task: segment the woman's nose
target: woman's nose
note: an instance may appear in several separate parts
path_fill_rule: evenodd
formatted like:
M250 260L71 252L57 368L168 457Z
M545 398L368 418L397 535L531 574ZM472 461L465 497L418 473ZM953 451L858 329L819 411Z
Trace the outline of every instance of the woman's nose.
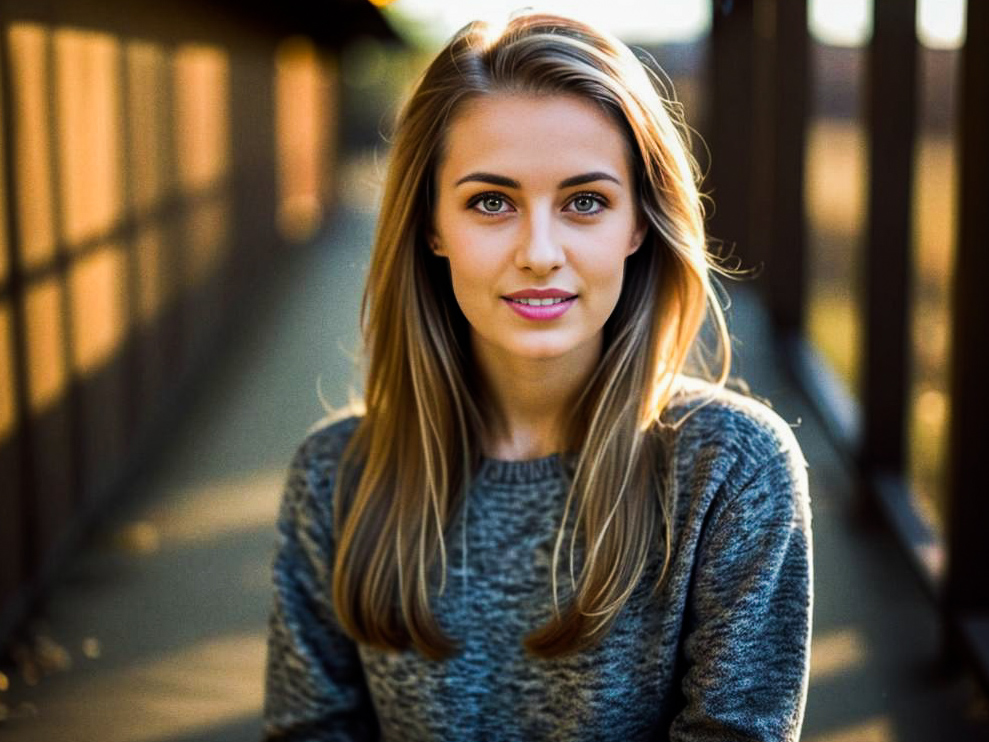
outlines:
M547 275L565 263L565 252L557 229L551 214L535 210L529 213L526 230L522 230L516 252L515 263L518 268L531 271L537 275Z

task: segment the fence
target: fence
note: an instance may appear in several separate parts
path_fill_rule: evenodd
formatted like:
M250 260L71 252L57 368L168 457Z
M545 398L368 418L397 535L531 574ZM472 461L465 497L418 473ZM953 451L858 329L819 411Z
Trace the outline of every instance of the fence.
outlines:
M908 434L911 399L911 318L917 309L914 225L917 177L919 75L915 0L892 0L873 3L872 37L865 51L864 131L868 149L862 277L862 327L854 352L860 360L858 389L847 390L806 338L810 300L807 201L810 92L813 88L807 3L784 0L739 0L713 3L710 143L714 156L712 179L719 204L712 231L737 245L747 263L766 265L760 284L786 360L848 458L862 472L863 502L887 520L943 614L946 649L968 655L989 687L989 582L983 568L989 561L989 503L980 465L989 406L986 340L989 336L989 267L980 232L989 189L989 5L972 1L967 4L967 37L960 51L959 107L954 141L959 165L957 233L948 237L955 249L950 324L950 368L946 461L942 474L944 529L934 529L911 494Z
M127 478L155 447L191 382L209 361L213 347L262 272L284 256L288 245L305 242L319 227L332 196L338 72L333 49L354 33L390 35L370 3L339 2L334 25L318 24L302 6L181 2L153 8L118 2L5 2L0 10L0 165L0 587L0 645L26 614L101 509L126 487ZM303 30L316 42L293 35Z

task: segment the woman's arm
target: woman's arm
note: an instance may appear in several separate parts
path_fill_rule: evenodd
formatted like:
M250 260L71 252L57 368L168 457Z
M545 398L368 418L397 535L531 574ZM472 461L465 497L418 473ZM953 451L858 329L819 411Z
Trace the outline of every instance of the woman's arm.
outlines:
M274 607L270 616L264 711L266 740L361 740L377 738L377 723L355 644L339 628L331 598L332 561L332 481L327 469L336 463L316 456L316 438L311 436L299 449L292 462L278 517L278 546L274 566Z
M806 698L809 665L812 598L812 548L806 467L798 448L792 448L767 461L752 478L715 508L702 536L693 590L689 603L683 652L687 667L681 686L686 705L671 725L670 742L742 741L791 742L799 739Z

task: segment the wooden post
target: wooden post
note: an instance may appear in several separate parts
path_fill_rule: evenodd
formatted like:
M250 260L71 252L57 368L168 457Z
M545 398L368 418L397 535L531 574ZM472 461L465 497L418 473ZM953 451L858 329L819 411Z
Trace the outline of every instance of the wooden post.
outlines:
M775 327L788 335L795 335L803 330L806 299L806 223L804 195L806 137L810 81L809 70L809 35L806 3L787 0L772 0L768 3L773 28L772 83L772 141L771 228L766 270L767 277L766 296Z
M989 580L986 576L986 566L989 562L989 507L985 472L989 391L989 255L985 243L986 206L989 202L989 17L989 3L968 2L967 39L961 53L961 70L958 162L960 175L958 235L953 297L953 331L951 359L951 406L948 460L948 567L944 594L948 609L974 619L982 613L982 666L989 677L989 595Z
M3 178L3 218L6 223L7 257L7 279L0 286L0 297L9 307L13 359L11 384L13 388L16 411L15 428L8 439L0 442L0 511L0 593L0 642L11 632L23 607L24 586L32 556L29 552L30 523L28 506L36 497L36 487L31 466L30 402L27 384L28 368L19 236L20 227L13 185L16 181L13 128L14 102L8 36L9 20L4 7L0 7L0 114Z
M753 73L754 24L754 0L713 0L713 16L711 38L711 88L709 114L710 130L708 134L711 153L710 184L704 184L716 203L710 225L711 237L725 242L725 251L741 256L746 266L752 266L749 226L752 210L750 179L752 164L754 94Z
M865 326L861 392L864 416L861 458L865 469L900 474L905 466L905 438L910 357L909 280L911 265L911 217L916 106L916 63L915 0L894 0L874 3L874 36L869 51L868 82L869 182L865 263Z

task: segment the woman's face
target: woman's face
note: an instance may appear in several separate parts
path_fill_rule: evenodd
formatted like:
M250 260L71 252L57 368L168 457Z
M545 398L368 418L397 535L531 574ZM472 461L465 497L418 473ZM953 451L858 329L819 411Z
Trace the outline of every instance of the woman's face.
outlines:
M601 351L602 329L620 297L626 258L638 248L645 234L645 223L638 215L627 144L620 129L596 105L577 97L561 95L544 97L505 94L478 98L467 103L452 120L437 175L437 200L431 245L435 253L449 260L454 296L470 325L475 353L484 361L495 363L517 359L567 358L576 362L595 362Z

